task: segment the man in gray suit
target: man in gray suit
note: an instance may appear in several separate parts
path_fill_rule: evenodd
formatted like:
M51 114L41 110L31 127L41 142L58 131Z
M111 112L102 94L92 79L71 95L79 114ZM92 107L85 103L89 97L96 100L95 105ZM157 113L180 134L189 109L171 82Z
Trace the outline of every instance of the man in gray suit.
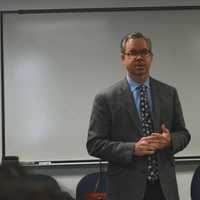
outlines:
M150 68L153 57L151 43L150 39L140 33L134 33L124 37L121 42L121 56L122 62L126 69L127 73L125 78L97 95L94 101L90 122L88 134L87 148L90 155L100 158L104 160L108 161L108 200L179 200L175 171L174 159L173 155L186 147L190 140L190 135L186 128L181 107L176 89L150 77Z

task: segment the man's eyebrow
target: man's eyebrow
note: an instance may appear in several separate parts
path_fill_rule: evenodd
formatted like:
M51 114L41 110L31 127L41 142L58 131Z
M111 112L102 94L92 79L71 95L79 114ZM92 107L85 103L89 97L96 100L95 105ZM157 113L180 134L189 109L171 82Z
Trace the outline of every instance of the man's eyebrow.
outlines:
M143 48L141 49L131 49L128 51L137 51L146 50L150 50L147 48Z

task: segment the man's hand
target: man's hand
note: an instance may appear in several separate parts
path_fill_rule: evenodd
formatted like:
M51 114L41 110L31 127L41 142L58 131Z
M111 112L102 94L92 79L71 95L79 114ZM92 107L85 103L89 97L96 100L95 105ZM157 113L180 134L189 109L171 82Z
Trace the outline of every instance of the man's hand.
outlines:
M163 123L161 126L162 133L153 133L149 136L143 137L137 142L135 144L134 155L139 156L151 155L151 154L155 153L156 150L162 149L170 145L171 138L170 135L169 131L165 126Z
M152 133L151 136L155 136L155 140L151 142L154 142L158 144L157 147L157 149L162 149L170 145L171 139L171 137L169 131L165 126L165 124L162 124L161 127L162 132L161 134L159 133Z
M146 136L148 137L142 137L139 141L135 143L134 155L138 156L142 156L154 154L155 150L156 150L156 146L155 143L151 142L151 136Z

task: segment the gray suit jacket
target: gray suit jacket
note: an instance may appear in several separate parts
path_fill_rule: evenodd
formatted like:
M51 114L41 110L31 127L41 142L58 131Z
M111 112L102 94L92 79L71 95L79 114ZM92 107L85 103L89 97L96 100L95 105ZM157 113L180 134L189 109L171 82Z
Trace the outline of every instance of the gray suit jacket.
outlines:
M144 195L145 189L147 168L146 167L146 156L141 157L133 156L133 151L134 145L142 136L141 125L133 97L126 80L124 79L96 96L94 102L90 120L88 135L87 148L90 155L109 161L108 168L108 196L109 200L142 200ZM161 124L164 123L169 130L172 138L170 147L163 150L158 151L159 172L160 172L159 178L166 200L179 200L173 155L186 147L190 140L190 135L185 127L182 111L178 96L175 88L169 86L154 79L150 78L150 82L153 108L152 115L155 132L161 132Z

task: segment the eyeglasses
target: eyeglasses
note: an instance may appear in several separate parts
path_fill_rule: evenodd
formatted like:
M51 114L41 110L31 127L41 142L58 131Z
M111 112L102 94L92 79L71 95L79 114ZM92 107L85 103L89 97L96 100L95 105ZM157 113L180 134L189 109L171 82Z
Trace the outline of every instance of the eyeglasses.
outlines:
M144 49L137 51L138 50L133 50L129 52L123 54L128 56L131 57L135 57L141 55L139 56L146 57L152 55L152 52L150 50L146 49Z

